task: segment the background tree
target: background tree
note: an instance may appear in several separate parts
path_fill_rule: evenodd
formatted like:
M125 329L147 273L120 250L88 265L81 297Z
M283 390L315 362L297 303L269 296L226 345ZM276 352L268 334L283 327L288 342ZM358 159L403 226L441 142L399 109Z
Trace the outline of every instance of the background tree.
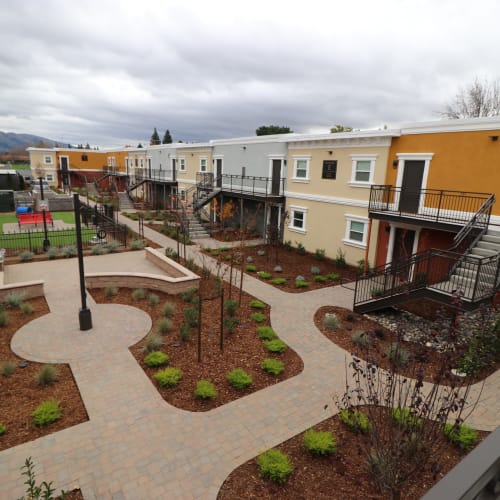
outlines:
M170 144L173 142L172 139L171 135L169 130L167 129L164 135L162 143L165 144Z
M137 147L138 148L143 148L143 147L142 143L139 143Z
M500 115L500 80L490 81L487 80L481 81L476 77L474 82L465 87L460 88L453 102L447 105L444 111L439 113L448 118L453 119L483 117L488 117Z
M87 142L85 146L85 149L89 149L90 151L91 147L90 144Z
M339 124L336 124L335 126L330 129L330 133L353 132L353 128L348 126L344 126Z
M286 126L271 125L267 126L260 126L260 127L256 129L256 135L259 136L267 135L282 134L291 133L294 131L292 130Z
M160 138L158 133L156 127L155 127L152 135L150 141L150 145L157 145L161 144Z

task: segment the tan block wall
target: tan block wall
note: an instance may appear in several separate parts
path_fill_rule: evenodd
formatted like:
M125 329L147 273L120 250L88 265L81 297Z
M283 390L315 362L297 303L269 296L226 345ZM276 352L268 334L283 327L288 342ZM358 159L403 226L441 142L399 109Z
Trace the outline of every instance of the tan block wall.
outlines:
M44 296L44 281L32 281L30 282L26 282L16 283L5 285L0 286L0 301L4 301L5 297L13 293L23 293L27 299ZM2 277L2 284L3 282L3 275Z

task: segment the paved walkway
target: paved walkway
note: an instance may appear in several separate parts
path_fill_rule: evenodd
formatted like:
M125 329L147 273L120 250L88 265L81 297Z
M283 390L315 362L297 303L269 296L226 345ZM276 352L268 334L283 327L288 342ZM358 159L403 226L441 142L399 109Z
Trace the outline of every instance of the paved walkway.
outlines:
M129 352L128 347L144 336L151 326L151 318L135 308L116 305L97 305L89 298L94 328L86 333L78 330L79 289L76 259L7 266L5 282L43 278L51 313L29 323L17 332L12 343L13 350L27 359L48 362L69 362L90 417L88 422L10 449L0 452L0 498L17 498L25 491L19 469L26 457L33 456L41 480L53 480L57 489L79 484L86 499L214 499L226 476L236 467L260 452L279 443L330 416L333 412L332 395L343 393L345 352L318 333L313 324L313 313L322 305L352 306L352 292L342 287L332 287L300 294L287 294L251 277L245 278L244 289L271 305L271 323L277 332L304 360L304 371L296 377L206 413L192 413L177 409L164 402ZM471 421L472 425L491 430L499 424L500 411L497 390L500 386L500 377L496 374L486 382L479 408ZM140 251L128 253L85 258L86 272L127 269L146 272L149 264ZM172 240L145 227L145 236L163 246L177 247ZM196 247L190 247L187 256L202 261ZM134 221L122 220L132 226Z

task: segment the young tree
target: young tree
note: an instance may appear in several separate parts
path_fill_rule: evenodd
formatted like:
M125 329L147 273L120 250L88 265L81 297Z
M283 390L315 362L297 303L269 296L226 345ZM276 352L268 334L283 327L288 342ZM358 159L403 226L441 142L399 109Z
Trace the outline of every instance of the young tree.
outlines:
M330 133L353 132L353 128L348 126L344 126L339 124L336 124L335 126L330 129Z
M170 144L173 142L172 139L171 135L169 130L167 129L164 135L162 143L165 144Z
M271 125L267 126L260 126L260 127L256 129L256 135L259 136L265 135L284 134L291 133L294 131L292 130L286 126Z
M484 117L488 117L500 115L500 80L490 81L487 80L481 81L476 77L474 82L465 87L460 88L453 102L447 105L444 111L439 113L447 118L454 119Z
M150 145L157 145L161 144L160 138L158 133L156 127L155 127L152 135L150 141Z

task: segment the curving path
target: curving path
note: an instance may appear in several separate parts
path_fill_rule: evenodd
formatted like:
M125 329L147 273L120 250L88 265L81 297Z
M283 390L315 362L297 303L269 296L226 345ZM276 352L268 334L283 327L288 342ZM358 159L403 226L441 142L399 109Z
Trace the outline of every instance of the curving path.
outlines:
M85 499L214 499L223 481L234 468L266 448L273 446L331 415L333 411L332 396L343 392L345 352L318 333L313 324L313 315L320 306L332 304L349 308L352 302L352 292L342 287L333 287L300 294L286 294L253 278L244 278L245 290L271 305L271 322L276 331L304 359L304 371L296 377L206 413L192 413L177 409L165 403L127 349L149 330L152 320L134 307L93 304L90 298L94 328L87 332L79 332L77 315L79 300L76 259L7 267L6 280L43 279L51 313L27 324L16 333L11 346L18 354L32 360L69 362L90 417L88 422L10 449L0 452L0 498L18 498L24 491L19 469L26 457L33 456L40 479L53 480L58 489L80 484ZM86 272L116 269L128 269L147 272L141 266L150 266L140 252L85 258ZM471 421L480 428L491 429L498 425L500 410L496 390L500 385L497 375L487 381L477 422ZM164 246L174 246L173 241L152 231L146 236ZM190 247L190 255L200 258L196 250Z

